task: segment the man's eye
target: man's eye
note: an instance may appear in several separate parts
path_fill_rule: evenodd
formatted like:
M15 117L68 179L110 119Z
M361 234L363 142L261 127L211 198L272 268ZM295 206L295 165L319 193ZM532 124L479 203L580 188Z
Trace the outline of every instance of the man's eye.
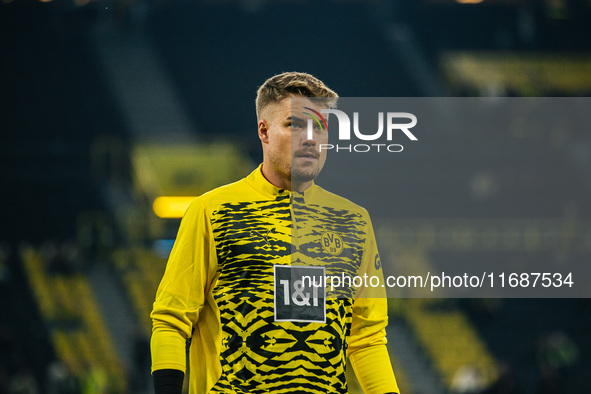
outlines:
M290 125L291 128L294 129L301 129L303 126L301 122L292 122Z

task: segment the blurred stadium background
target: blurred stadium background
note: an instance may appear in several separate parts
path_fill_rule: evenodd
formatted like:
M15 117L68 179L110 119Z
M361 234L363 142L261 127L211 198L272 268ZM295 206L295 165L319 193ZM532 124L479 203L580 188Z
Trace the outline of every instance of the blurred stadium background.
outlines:
M591 91L591 0L438 0L342 1L40 0L0 0L0 170L2 185L0 224L0 393L149 393L149 310L179 223L174 208L184 201L157 199L164 196L193 196L249 173L261 159L254 109L255 89L270 75L295 69L317 75L342 96L394 97L458 96L588 96ZM486 136L488 154L459 146L448 168L431 169L428 152L408 159L402 194L396 197L406 208L392 221L375 221L383 260L394 257L416 267L439 261L574 259L588 265L591 251L589 227L591 192L591 130L543 135L529 130ZM393 363L403 393L591 393L591 303L586 299L403 299L391 301L389 337ZM432 184L454 190L454 215L445 220L425 217L426 185ZM485 252L453 237L473 231L474 226L491 230L491 235L508 240L507 247ZM523 243L520 228L535 233L552 229L553 244ZM484 196L489 201L476 224L462 208ZM495 211L518 186L521 210ZM524 159L506 161L501 150L504 143L514 143ZM572 200L553 201L551 186L572 190ZM428 231L450 236L450 243L429 242ZM504 232L502 223L518 223ZM351 392L359 391L352 377Z

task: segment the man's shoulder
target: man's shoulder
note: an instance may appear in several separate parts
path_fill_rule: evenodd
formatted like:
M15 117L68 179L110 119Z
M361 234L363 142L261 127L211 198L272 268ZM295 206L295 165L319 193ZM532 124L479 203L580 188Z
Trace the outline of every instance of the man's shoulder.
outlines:
M192 203L200 204L207 206L215 206L220 204L233 202L243 199L253 192L252 186L249 183L245 177L240 180L224 185L215 188L203 194L195 199Z
M329 191L315 184L314 196L312 202L315 203L336 209L342 209L350 211L359 214L363 216L369 216L368 211L363 207L348 199L344 197Z

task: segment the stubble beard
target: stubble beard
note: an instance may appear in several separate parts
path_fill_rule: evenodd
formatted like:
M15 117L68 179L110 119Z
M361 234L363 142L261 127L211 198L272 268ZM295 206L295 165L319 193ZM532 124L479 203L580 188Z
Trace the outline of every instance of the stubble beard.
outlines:
M310 146L306 146L298 149L293 149L290 165L291 183L304 183L312 181L318 176L324 164L323 155L314 147ZM315 159L309 162L310 158L314 158Z
M299 183L308 182L313 180L317 177L320 172L320 169L318 165L311 167L298 167L290 166L291 181Z
M308 165L302 164L294 166L293 162L294 160L293 156L291 162L284 162L278 157L271 155L270 158L271 165L284 177L293 183L305 183L314 180L319 174L322 167L319 161L313 165Z

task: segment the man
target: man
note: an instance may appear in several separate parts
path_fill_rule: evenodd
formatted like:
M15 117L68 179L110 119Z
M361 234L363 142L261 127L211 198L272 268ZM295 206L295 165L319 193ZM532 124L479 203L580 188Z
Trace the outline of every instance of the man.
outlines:
M328 138L325 123L307 121L317 116L323 108L334 107L338 95L310 74L290 72L272 77L259 88L256 103L259 136L263 147L263 164L243 180L218 188L195 199L185 214L163 278L157 293L153 311L152 365L156 394L180 393L186 364L185 341L190 338L189 371L189 393L249 393L253 392L316 393L346 393L345 365L348 357L364 390L369 393L393 393L398 391L386 347L387 310L385 297L370 299L363 290L354 291L344 286L330 290L309 284L331 275L356 276L361 272L382 278L372 226L366 211L346 200L323 190L313 182L326 161L326 151L319 148Z

